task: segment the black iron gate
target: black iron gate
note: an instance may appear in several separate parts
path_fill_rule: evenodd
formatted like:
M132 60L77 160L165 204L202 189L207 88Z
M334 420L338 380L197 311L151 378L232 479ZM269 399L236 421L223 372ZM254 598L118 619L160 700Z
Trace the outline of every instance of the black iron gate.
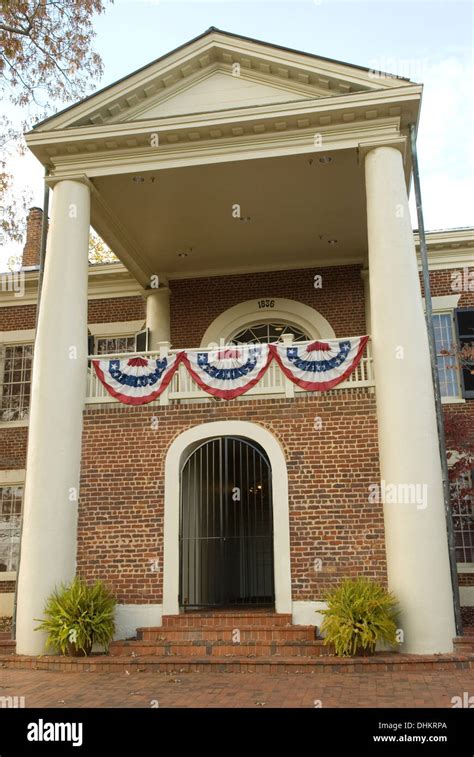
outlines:
M236 605L274 605L273 532L271 466L261 446L242 438L228 436L210 439L193 450L182 466L181 475L180 526L180 605L187 607L210 607Z

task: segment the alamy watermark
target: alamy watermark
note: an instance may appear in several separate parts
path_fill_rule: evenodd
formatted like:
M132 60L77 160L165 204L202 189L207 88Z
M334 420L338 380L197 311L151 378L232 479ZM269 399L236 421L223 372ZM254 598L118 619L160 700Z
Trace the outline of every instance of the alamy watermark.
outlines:
M427 499L428 489L427 484L413 483L387 483L384 479L379 483L373 483L369 485L369 503L416 505L417 510L424 510L427 506Z
M24 271L9 271L0 273L0 292L12 292L15 297L23 297L25 290L25 275Z

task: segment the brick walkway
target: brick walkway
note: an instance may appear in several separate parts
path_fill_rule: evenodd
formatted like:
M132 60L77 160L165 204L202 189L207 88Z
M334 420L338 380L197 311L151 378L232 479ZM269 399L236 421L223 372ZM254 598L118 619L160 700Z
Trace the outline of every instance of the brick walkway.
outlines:
M157 707L165 708L176 707L298 707L311 708L318 699L321 707L433 707L450 708L452 696L463 696L463 691L474 695L474 674L473 670L380 673L286 674L238 674L180 673L171 675L150 672L118 673L70 673L0 669L0 697L25 696L25 707Z

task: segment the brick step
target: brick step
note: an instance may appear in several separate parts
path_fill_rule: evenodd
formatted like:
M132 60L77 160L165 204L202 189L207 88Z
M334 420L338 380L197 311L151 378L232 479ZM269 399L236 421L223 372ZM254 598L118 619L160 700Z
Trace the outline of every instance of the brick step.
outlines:
M297 673L359 673L376 674L399 671L412 672L422 671L474 669L474 655L403 655L399 653L378 653L370 657L361 658L315 657L293 657L249 658L237 657L227 658L209 657L202 659L191 657L184 658L154 656L137 658L122 656L112 657L104 655L96 655L86 658L74 658L44 655L39 657L8 655L0 656L0 669L45 670L77 673L81 672L98 673L136 674L147 671L154 672L161 672L171 675L200 672L213 673L264 673L268 674Z
M199 640L210 641L226 641L235 642L235 631L238 630L240 637L240 641L315 641L317 630L315 626L281 626L265 627L245 626L238 624L237 629L231 627L219 626L204 628L199 626L187 628L162 627L164 626L141 628L137 629L137 641L195 641Z
M163 628L173 628L177 630L184 628L193 628L197 627L204 628L215 627L238 628L241 626L249 626L261 628L265 628L279 626L291 626L291 622L292 618L291 614L280 614L268 612L234 611L227 612L193 612L183 613L179 615L164 615L162 619L162 624Z
M9 631L1 631L0 634L0 641L6 640L10 640L11 638L11 632Z
M239 657L243 658L254 657L272 657L277 655L283 657L291 657L298 656L311 657L331 654L330 648L324 645L322 641L242 641L238 643L231 643L227 641L192 640L182 641L150 641L132 640L130 641L116 641L111 644L109 650L111 656L174 656L178 663L180 657L195 657L204 659L208 657Z
M454 649L455 653L464 654L474 654L474 632L470 632L469 634L465 634L462 636L454 638Z
M15 654L16 642L9 637L8 639L0 639L0 655Z

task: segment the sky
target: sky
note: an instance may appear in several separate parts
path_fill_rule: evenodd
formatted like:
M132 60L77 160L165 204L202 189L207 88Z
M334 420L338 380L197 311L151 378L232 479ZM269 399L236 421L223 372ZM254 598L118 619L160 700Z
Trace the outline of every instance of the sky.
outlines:
M474 225L473 201L474 195L474 2L415 0L277 0L241 0L237 2L218 0L207 2L172 0L115 0L103 16L97 17L94 25L97 33L95 48L103 58L104 74L96 89L109 84L200 34L211 26L315 54L404 76L424 85L418 145L425 225L428 230ZM15 162L14 169L19 183L31 187L33 205L43 206L43 168L30 154ZM20 251L10 245L0 253L0 270L9 256ZM411 197L412 223L417 228L413 199Z

